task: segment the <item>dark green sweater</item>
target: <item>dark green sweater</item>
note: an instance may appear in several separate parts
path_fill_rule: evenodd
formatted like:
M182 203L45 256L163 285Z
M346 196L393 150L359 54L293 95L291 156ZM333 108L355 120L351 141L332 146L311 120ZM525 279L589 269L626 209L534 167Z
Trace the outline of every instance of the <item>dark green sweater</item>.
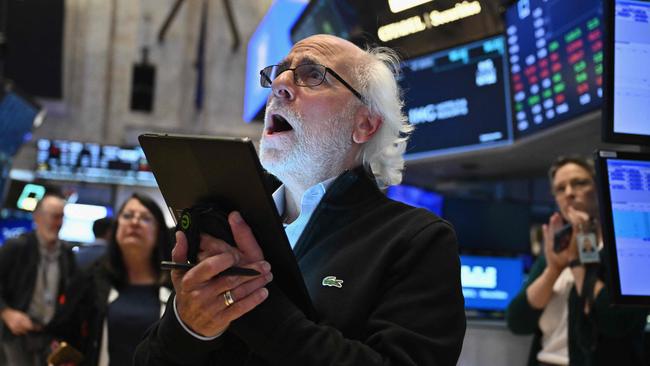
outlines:
M574 286L569 297L568 334L570 365L589 366L604 365L623 365L630 366L643 364L643 338L646 319L646 310L638 309L612 307L609 303L609 294L606 286L597 296L593 307L589 315L585 315L583 309L584 301L578 296ZM538 365L537 355L541 348L541 331L539 327L539 321L542 311L531 307L527 299L526 290L543 272L546 267L546 259L541 255L531 269L529 277L519 294L513 299L508 308L506 318L509 329L516 334L534 334L528 365L533 366ZM606 278L606 266L602 266L599 275L601 279ZM600 263L607 263L605 259Z

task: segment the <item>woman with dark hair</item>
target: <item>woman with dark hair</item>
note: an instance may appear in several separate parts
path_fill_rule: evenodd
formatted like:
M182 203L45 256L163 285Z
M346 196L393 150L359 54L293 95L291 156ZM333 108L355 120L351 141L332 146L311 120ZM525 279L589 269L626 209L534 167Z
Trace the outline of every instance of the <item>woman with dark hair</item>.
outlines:
M65 303L47 328L55 337L70 344L84 354L82 365L130 365L136 347L146 329L161 316L171 290L168 275L160 270L160 261L169 258L170 238L161 209L150 197L135 192L119 209L109 242L106 255L74 281L59 301Z

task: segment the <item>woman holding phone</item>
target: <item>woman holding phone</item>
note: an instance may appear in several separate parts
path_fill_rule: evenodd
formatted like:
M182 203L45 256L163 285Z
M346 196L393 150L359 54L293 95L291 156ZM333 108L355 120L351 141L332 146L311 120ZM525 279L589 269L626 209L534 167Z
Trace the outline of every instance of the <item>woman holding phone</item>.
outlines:
M528 279L520 292L509 305L506 318L509 329L516 334L534 334L528 365L643 365L643 336L646 312L638 309L618 309L610 307L608 291L605 282L607 268L606 261L600 259L603 243L599 220L594 168L592 162L579 157L560 157L550 166L549 173L552 193L559 209L543 227L544 247L543 253L532 266ZM588 244L595 250L589 251Z

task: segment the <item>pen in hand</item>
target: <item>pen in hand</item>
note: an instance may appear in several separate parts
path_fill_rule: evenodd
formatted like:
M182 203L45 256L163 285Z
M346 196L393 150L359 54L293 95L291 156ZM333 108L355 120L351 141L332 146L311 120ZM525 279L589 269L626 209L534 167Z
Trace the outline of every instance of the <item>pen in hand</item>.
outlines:
M256 276L261 273L253 269L233 266L226 269L217 275L217 277L230 276ZM190 269L196 265L189 263L184 263L169 261L161 261L161 270L179 270L186 271Z

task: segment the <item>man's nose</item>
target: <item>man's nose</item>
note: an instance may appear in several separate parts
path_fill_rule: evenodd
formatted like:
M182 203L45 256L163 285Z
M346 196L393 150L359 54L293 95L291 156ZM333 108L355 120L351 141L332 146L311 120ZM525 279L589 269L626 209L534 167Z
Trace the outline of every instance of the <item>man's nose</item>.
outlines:
M294 82L293 71L287 70L279 74L275 79L272 84L272 89L274 96L278 98L292 100L295 96L295 90L296 86Z

